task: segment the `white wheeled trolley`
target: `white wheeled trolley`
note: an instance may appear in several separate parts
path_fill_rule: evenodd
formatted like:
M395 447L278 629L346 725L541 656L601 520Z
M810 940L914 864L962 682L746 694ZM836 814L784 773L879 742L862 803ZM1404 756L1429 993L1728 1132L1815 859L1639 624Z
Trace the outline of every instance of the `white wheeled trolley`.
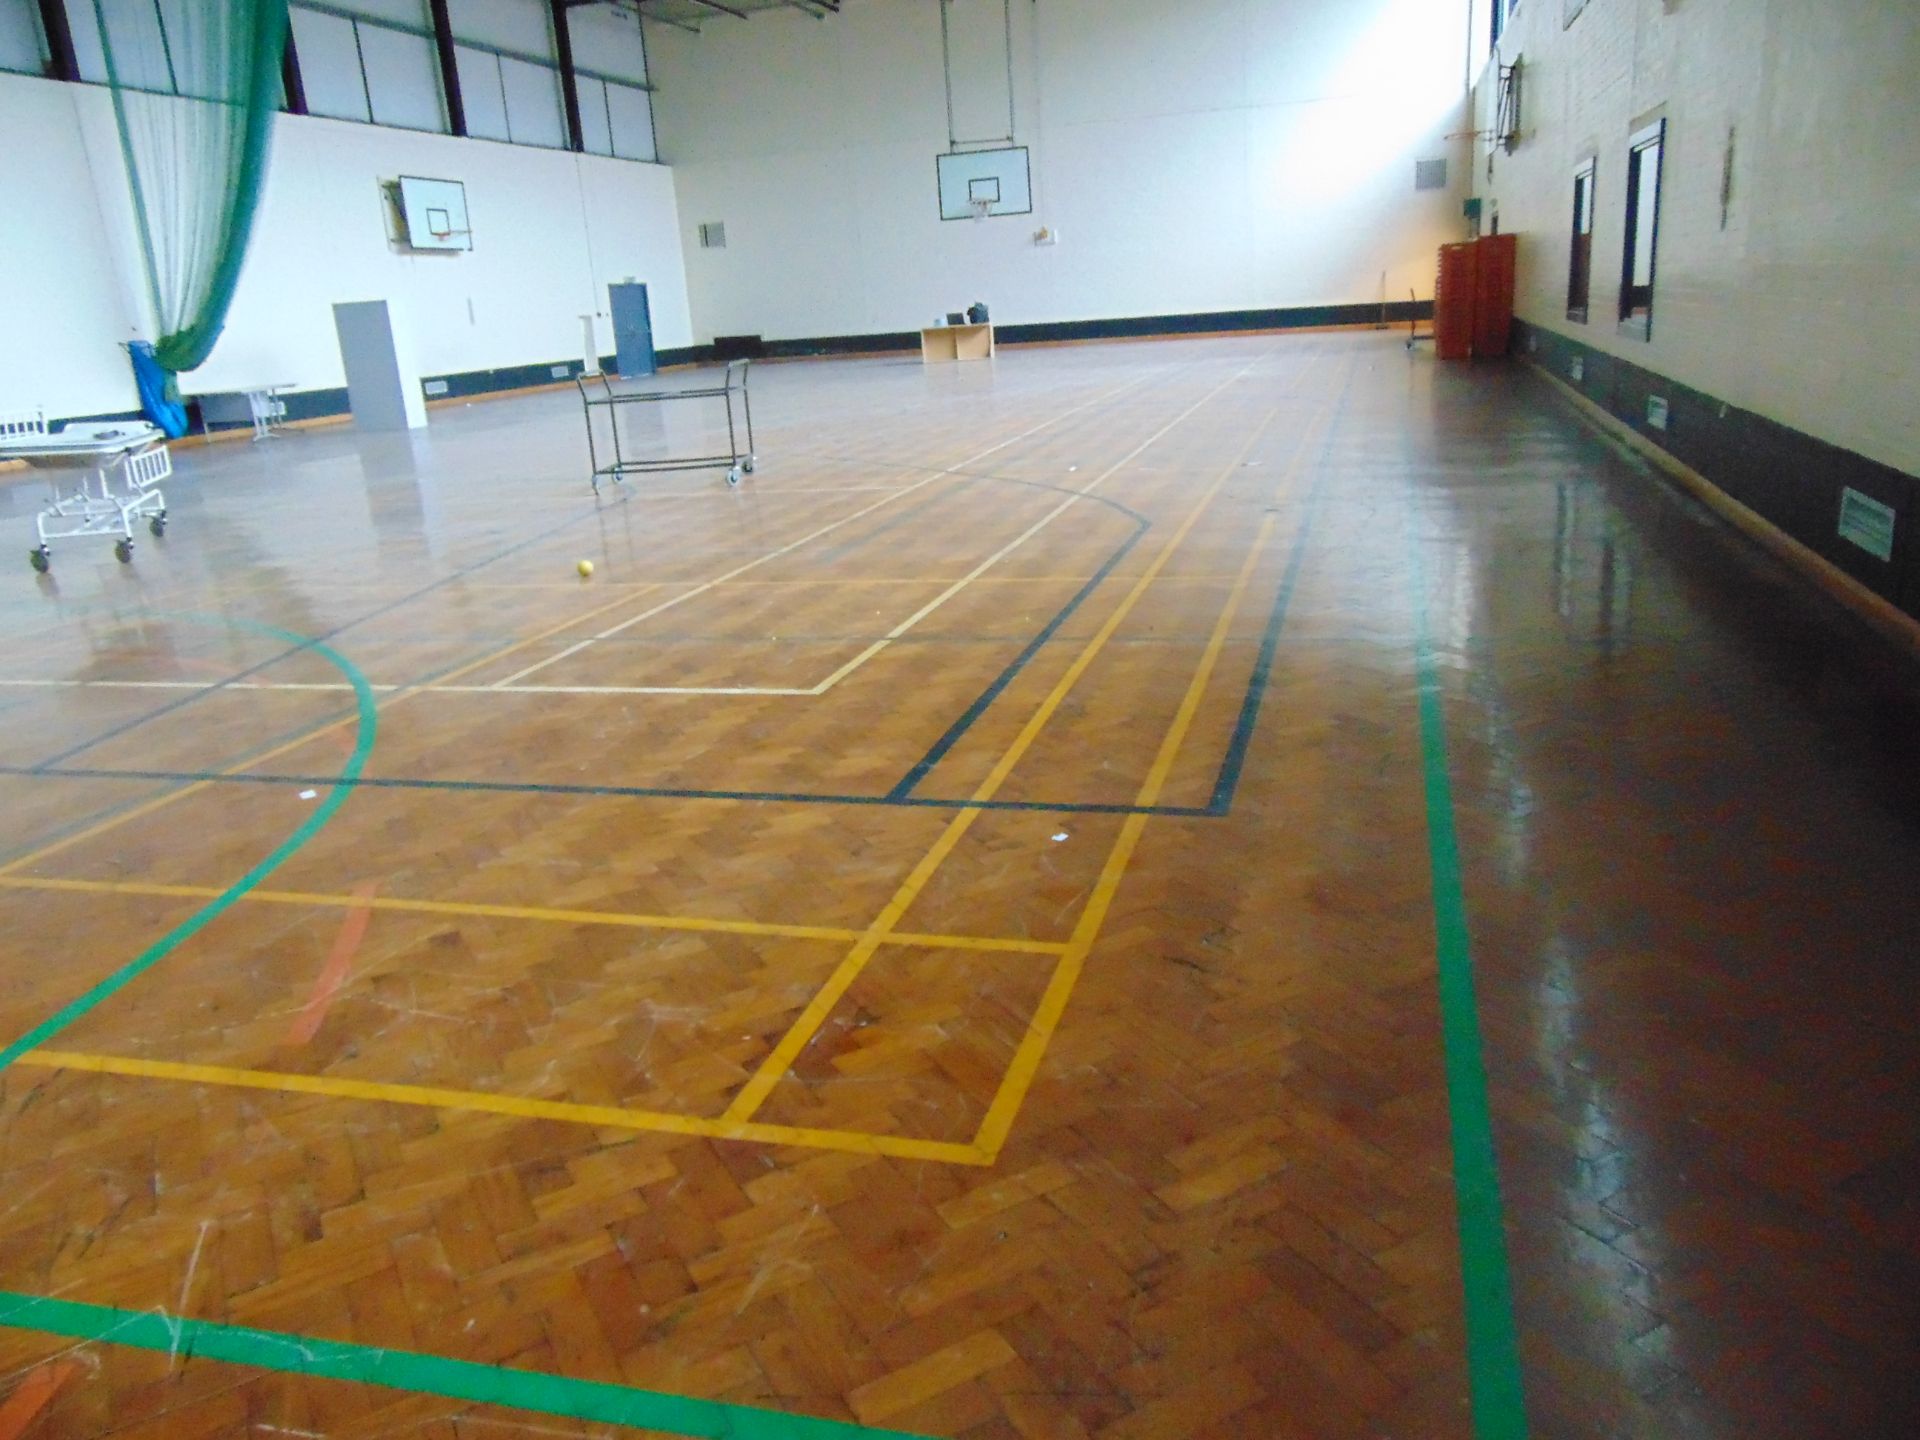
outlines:
M37 543L28 556L33 569L44 573L50 566L53 540L91 536L115 537L115 555L123 564L132 561L134 525L143 520L156 539L165 532L167 512L159 482L171 474L171 461L163 432L146 422L72 422L56 433L48 430L43 411L0 414L0 459L16 459L49 473L49 501L36 517ZM62 474L79 473L77 486Z

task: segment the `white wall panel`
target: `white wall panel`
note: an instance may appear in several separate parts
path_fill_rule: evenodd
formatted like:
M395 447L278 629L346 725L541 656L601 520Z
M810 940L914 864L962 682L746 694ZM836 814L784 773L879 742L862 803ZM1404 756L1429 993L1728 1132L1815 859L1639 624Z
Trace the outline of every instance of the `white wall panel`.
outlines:
M324 119L282 116L277 125L267 185L246 267L219 346L188 388L212 389L285 378L306 389L344 383L330 309L335 302L386 298L412 334L425 372L446 373L567 359L579 355L582 312L606 310L606 285L630 275L650 286L656 345L665 348L691 343L673 176L662 167ZM136 247L106 90L0 74L0 133L26 142L0 145L0 194L34 196L33 206L0 206L0 315L0 394L8 405L46 405L56 417L123 411L137 405L122 341L131 337L139 310ZM464 182L475 246L471 253L415 255L390 244L379 184L403 173Z
M685 222L726 221L729 248L703 252L686 240L697 334L757 332L776 338L912 329L963 300L984 299L1006 321L1047 321L1348 303L1431 296L1436 246L1461 235L1462 153L1445 135L1463 126L1467 0L1365 0L1330 6L1315 0L1053 0L1012 6L1017 142L1031 147L1035 207L1031 216L940 222L933 164L947 137L938 9L931 3L847 0L839 17L823 25L783 11L757 15L751 24L708 25L700 36L651 31L661 146L676 175ZM975 40L954 50L986 94L995 68L1004 95L1005 49L985 44L1003 12L989 0L963 0ZM1416 192L1414 158L1454 157L1448 190ZM1032 233L1044 224L1061 236L1058 247L1035 247Z

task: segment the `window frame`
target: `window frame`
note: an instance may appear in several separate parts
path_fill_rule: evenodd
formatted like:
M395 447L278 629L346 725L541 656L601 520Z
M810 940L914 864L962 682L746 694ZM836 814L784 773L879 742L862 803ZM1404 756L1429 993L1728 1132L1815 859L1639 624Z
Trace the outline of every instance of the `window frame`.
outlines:
M434 30L380 15L364 14L328 0L290 0L289 10L304 10L353 24L357 47L360 27L367 26L435 42ZM469 50L494 61L498 77L500 60L512 60L553 73L556 85L560 84L560 71L556 60L483 41L462 39L454 35L455 47ZM629 80L576 64L573 69L580 81L598 81L610 90L614 87L642 93L650 114L655 84ZM444 85L436 72L435 87L440 99L442 124L438 131L427 131L374 118L362 119L356 116L325 115L321 117L418 133L447 133ZM507 138L473 135L465 137L542 149L557 148L551 145L512 138L510 124ZM660 164L655 133L652 159L618 154L617 149L603 156L635 163ZM363 88L368 86L364 58L360 62ZM643 67L646 63L644 30L641 34ZM368 89L368 110L372 117L371 93ZM611 130L610 98L606 102ZM602 154L596 150L581 153ZM565 124L562 106L562 129Z
M1661 199L1664 186L1664 157L1667 123L1663 116L1642 127L1629 137L1621 281L1619 295L1619 333L1650 341L1656 288ZM1652 189L1653 214L1648 229L1645 286L1635 285L1634 276L1637 261L1643 167L1651 150L1655 167Z
M1571 224L1566 319L1584 324L1589 322L1591 309L1592 244L1596 207L1597 156L1589 156L1577 166L1574 172L1574 203Z

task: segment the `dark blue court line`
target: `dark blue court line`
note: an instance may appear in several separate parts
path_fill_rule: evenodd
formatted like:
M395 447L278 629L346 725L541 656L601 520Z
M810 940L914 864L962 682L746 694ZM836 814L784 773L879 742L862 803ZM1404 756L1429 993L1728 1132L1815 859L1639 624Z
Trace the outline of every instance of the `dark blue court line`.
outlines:
M1229 743L1221 764L1207 809L1208 814L1224 815L1229 811L1243 773L1244 766L1270 681L1272 667L1313 526L1317 506L1310 501L1297 534L1263 633L1261 642Z
M154 709L43 760L28 773L47 771L74 757L239 682L318 644L334 639L346 631L379 618L527 548L588 520L604 518L608 507L597 494L594 507L489 555L297 646ZM1116 501L1041 481L984 472L944 470L933 472L960 478L993 481L1083 498L1119 511L1145 526L1145 518ZM637 501L641 492L627 491L615 503L623 505Z
M419 589L216 682L131 719L41 761L25 773L41 773L76 756L192 704L283 661L333 639L351 629L381 617L580 523L605 514L598 502L594 507L452 572ZM624 496L614 504L627 504Z
M1260 648L1207 810L1210 814L1225 815L1233 803L1270 680L1272 666L1307 547L1327 486L1327 467L1324 463L1343 415L1351 372L1343 384L1331 422L1327 426L1295 540L1263 634Z
M1144 806L1116 803L977 800L924 797L895 798L885 794L843 794L425 778L361 776L355 783L359 790L391 789L556 796L687 799L895 808L1003 810L1125 815L1137 814L1194 818L1217 818L1211 808L1194 806ZM146 780L185 783L279 785L308 787L332 783L329 777L282 773L66 768L46 770L0 765L0 776L105 780Z
M1150 527L1145 518L1135 515L1136 529L995 678L886 795L892 801L905 800L953 748L1034 657L1134 547Z

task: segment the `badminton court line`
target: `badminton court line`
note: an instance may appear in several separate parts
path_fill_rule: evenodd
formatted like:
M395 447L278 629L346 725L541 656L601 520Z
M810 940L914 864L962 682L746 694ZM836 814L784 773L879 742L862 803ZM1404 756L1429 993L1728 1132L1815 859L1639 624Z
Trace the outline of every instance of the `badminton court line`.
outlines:
M535 693L550 692L519 684L526 678L665 611L763 565L929 485L948 478L991 455L1055 425L1067 417L1122 392L1115 391L1086 402L953 463L829 525L658 604L484 688L496 690L517 689ZM1074 501L1070 497L1027 533L985 562L861 656L817 686L801 690L747 689L743 691L707 690L691 692L819 695L903 634L927 614L1024 541ZM1205 394L1119 463L1124 464L1206 402L1243 377L1252 368L1250 364ZM561 687L558 693L596 693L600 687ZM1118 464L1099 477L1104 480Z
M1247 373L1248 366L1207 392L1017 536L818 683L808 687L699 686L523 685L515 682L697 596L838 529L911 492L948 477L1001 448L1028 437L1063 417L1057 417L934 473L814 532L657 604L500 681L471 685L444 684L406 687L390 684L371 686L377 693L409 688L431 693L500 693L588 695L665 695L817 698L828 693L1031 539ZM0 681L0 685L52 688L87 687L137 689L200 688L197 681L103 681L21 679ZM350 688L339 682L238 682L224 688L278 691L338 691Z

